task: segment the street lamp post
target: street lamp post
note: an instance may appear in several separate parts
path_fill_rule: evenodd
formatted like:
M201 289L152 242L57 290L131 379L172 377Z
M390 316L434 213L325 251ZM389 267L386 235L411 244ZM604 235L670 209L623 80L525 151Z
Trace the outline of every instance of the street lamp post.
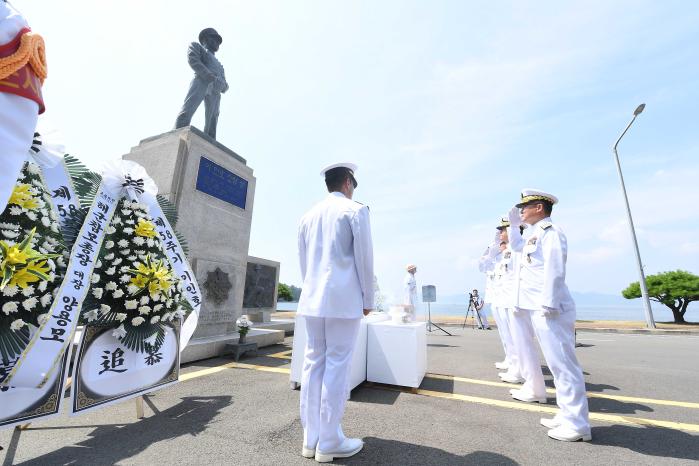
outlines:
M639 281L645 312L646 322L648 328L656 328L655 322L653 316L646 284L645 276L641 259L633 221L626 190L617 150L618 144L629 129L637 117L645 109L645 104L641 103L635 110L632 119L617 140L613 148L618 173L625 202L628 219L635 253L638 265L639 273Z

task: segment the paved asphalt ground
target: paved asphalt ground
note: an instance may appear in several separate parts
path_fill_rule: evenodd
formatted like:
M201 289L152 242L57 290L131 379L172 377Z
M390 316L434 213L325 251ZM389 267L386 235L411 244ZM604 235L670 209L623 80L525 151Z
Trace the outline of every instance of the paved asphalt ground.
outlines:
M661 336L578 333L578 354L585 370L593 421L593 441L588 443L563 443L549 439L537 419L556 406L551 394L547 405L516 403L508 395L508 385L499 383L493 362L503 356L495 331L450 329L456 336L428 336L428 375L417 394L364 384L354 391L345 416L344 428L347 435L365 437L365 448L360 454L335 464L360 465L388 464L403 465L666 465L699 464L699 336ZM66 464L85 465L222 464L245 465L312 465L316 462L300 457L301 429L298 412L299 392L289 389L288 375L291 338L285 344L263 349L260 356L231 364L230 359L214 359L184 366L182 383L146 397L146 419L136 420L133 400L77 417L64 416L32 425L27 431L0 430L1 464L42 465Z

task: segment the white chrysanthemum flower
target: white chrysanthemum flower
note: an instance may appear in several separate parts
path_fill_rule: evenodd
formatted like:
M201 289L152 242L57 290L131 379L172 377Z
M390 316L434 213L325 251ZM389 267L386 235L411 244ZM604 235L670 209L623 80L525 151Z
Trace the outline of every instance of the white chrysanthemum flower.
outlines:
M105 242L105 248L107 249L111 249L113 248L115 243L113 241L109 240Z
M136 317L131 320L131 324L134 326L138 326L142 324L145 320L143 317L137 316L139 317Z
M130 282L131 278L131 275L126 274L122 274L119 279L122 283L126 283ZM128 267L125 266L127 270L128 270ZM122 266L122 271L124 271L123 268Z
M61 256L56 259L56 263L57 263L59 267L65 267L65 260L63 256Z
M49 227L51 224L50 218L48 217L42 217L41 220L42 225L45 227ZM29 212L28 215L29 217Z
M20 232L19 231L7 230L2 230L1 232L3 237L9 239L13 239L17 238L20 234Z
M154 306L153 309L154 312L158 312L162 309L163 305L164 304L158 304Z
M52 223L50 227L50 230L54 233L59 233L58 224L56 223Z
M35 297L30 297L23 301L22 304L25 310L30 311L38 304L39 300Z
M160 301L161 299L161 295L160 293L156 293L156 294L152 296L152 300L155 301Z
M121 250L119 251L121 255L126 255L130 254L131 250L127 248L128 249Z
M0 222L0 229L15 230L19 229L20 228L19 224L10 223Z
M132 284L131 284L127 286L127 290L129 294L133 295L137 293L140 289L140 288Z
M114 259L115 255L114 253L110 253L104 256L105 261L106 260L110 261Z
M155 246L155 242L153 238L148 238L146 242L148 247L151 248Z
M136 221L128 219L124 221L125 224L134 225Z
M93 296L97 299L101 299L103 294L103 289L101 288L96 288L92 290L92 292Z
M120 272L126 272L131 269L130 268L128 265L123 265L125 266L121 266L119 269Z
M46 291L48 282L43 280L37 285L37 289L41 292L45 292Z
M43 216L49 216L49 212L46 208L42 208L40 211Z
M128 234L133 234L134 230L134 229L130 227L126 227L122 229L123 233Z
M132 214L132 211L128 209L122 209L120 213L126 217L127 217Z
M159 322L160 320L160 316L156 315L152 317L150 321L151 324L155 324Z
M2 307L2 311L7 315L11 314L9 313L14 313L18 311L18 306L17 302L10 301L10 302L5 303Z
M170 308L172 306L173 302L173 300L172 299L168 299L166 302L166 307Z
M94 269L98 269L102 267L102 263L99 259L95 261Z
M113 291L117 289L117 285L115 282L111 281L109 281L105 286L105 290L109 291Z
M44 313L37 316L37 321L39 325L43 325L48 321L50 317L48 313Z
M108 275L114 275L116 271L116 268L114 267L110 267L104 272Z
M49 212L49 216L51 220L56 221L57 219L58 218L56 213L52 210L50 211Z
M150 299L148 295L145 295L141 297L140 302L141 305L145 305L149 303L150 301Z
M111 263L115 266L117 266L123 262L123 259L121 258L117 258Z
M113 296L115 299L119 299L119 298L123 297L124 293L122 290L118 289L113 292Z
M146 251L144 250L135 250L134 253L139 255L146 254Z
M127 318L127 314L125 313L118 313L115 315L115 319L121 322L122 322Z
M29 174L38 175L41 173L40 169L38 165L32 162L27 164L27 171Z
M169 313L164 313L161 318L162 323L163 322L166 322L170 320L171 317L171 313L167 312Z
M27 324L21 319L17 319L12 322L10 326L10 329L14 331L17 331L24 327Z
M138 305L138 301L136 300L126 300L124 304L126 309L128 310L132 310L137 309Z
M145 315L149 314L151 311L151 307L146 305L138 307L138 310L140 314Z
M120 217L117 215L115 215L112 219L111 224L113 225L117 225L121 223L121 217Z
M106 314L110 312L111 310L111 306L105 304L101 304L100 307L100 313L102 314Z
M16 216L21 214L23 210L21 207L15 205L11 205L13 206L10 206L10 214Z
M97 319L98 317L98 313L96 309L94 309L85 313L84 315L88 322L91 322Z
M10 297L14 296L19 292L19 288L15 285L8 285L3 289L2 294L5 296Z
M112 227L113 226L109 226L105 228L106 235L107 234L114 234L116 232L116 228Z
M51 294L45 294L40 298L40 302L42 306L43 307L47 307L51 302L52 298Z
M26 214L29 219L34 222L37 221L37 217L38 218L36 213L31 211L28 211ZM44 223L44 219L42 219L42 223ZM48 219L46 219L47 224L48 223ZM46 224L44 224L44 226L49 226Z
M127 261L128 260L132 262L136 260L137 258L136 256L132 255L131 255L127 257Z
M123 324L117 328L113 330L112 335L113 336L120 339L124 337L127 333L123 325Z
M179 306L175 313L179 318L180 318L184 317L185 313L185 311L180 307Z
M122 239L118 241L117 244L120 248L124 248L128 247L129 244L127 240L123 239Z
M133 238L133 242L138 246L142 246L145 242L144 238L140 236L137 236Z
M100 278L101 277L97 274L93 274L91 278L91 283L93 283L94 284L99 282Z
M35 288L32 286L30 285L22 289L22 294L27 297L32 296L35 292Z

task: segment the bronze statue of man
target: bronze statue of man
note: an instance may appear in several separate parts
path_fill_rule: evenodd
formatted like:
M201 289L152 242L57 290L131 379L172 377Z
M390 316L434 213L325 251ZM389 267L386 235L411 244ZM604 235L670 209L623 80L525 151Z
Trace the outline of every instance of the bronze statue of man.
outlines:
M195 73L186 96L184 103L176 121L175 128L179 128L190 125L192 117L203 100L205 105L205 123L204 132L212 138L216 139L216 129L219 113L221 94L226 92L229 87L225 78L224 68L215 56L223 39L214 28L206 28L199 33L199 43L193 41L188 48L188 63Z

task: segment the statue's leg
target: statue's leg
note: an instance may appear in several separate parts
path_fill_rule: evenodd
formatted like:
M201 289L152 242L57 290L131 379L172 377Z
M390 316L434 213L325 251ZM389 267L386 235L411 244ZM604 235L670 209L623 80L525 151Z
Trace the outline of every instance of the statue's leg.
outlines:
M213 92L212 94L205 96L205 127L204 132L216 140L216 132L220 106L221 94L217 92Z
M175 128L181 128L190 125L192 117L204 98L207 86L208 85L196 77L191 81L190 86L181 109L176 120Z

